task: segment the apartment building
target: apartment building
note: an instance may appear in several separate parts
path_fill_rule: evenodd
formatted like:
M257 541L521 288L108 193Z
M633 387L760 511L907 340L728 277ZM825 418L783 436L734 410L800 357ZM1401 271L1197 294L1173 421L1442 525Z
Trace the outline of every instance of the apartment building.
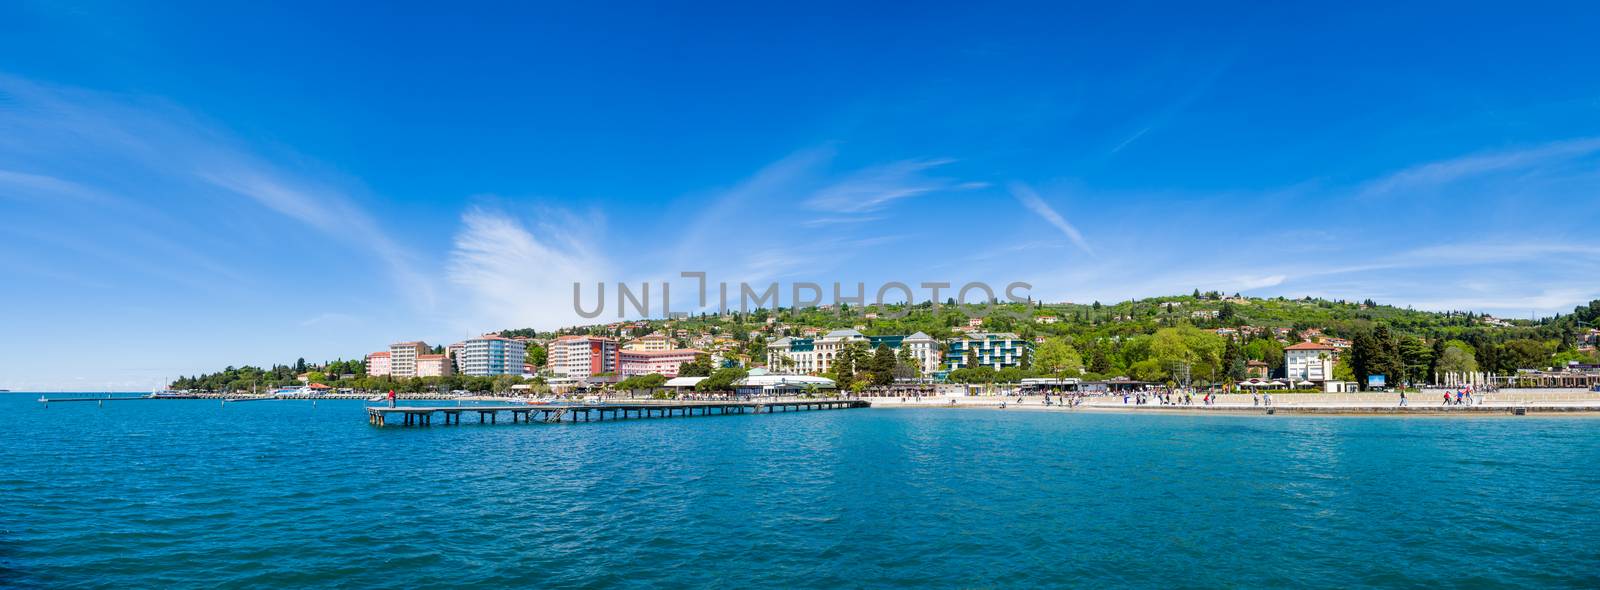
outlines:
M454 364L446 354L422 354L416 356L416 377L445 377L454 374Z
M598 375L617 372L618 343L615 339L592 336L576 335L560 336L550 343L548 351L548 365L551 371L560 376L583 379Z
M390 375L396 378L409 378L418 376L417 362L419 356L428 354L431 348L423 341L411 341L391 344L389 352L390 358Z
M526 358L526 348L523 342L491 334L467 340L461 343L456 358L456 364L462 374L473 376L523 375Z
M392 372L390 359L391 353L386 351L370 353L366 357L366 374L370 376L390 376Z
M1031 354L1035 344L1013 333L971 333L949 340L946 349L945 360L952 370L964 368L968 368L968 350L975 353L976 366L987 366L997 370L1009 367L1020 367L1024 357Z

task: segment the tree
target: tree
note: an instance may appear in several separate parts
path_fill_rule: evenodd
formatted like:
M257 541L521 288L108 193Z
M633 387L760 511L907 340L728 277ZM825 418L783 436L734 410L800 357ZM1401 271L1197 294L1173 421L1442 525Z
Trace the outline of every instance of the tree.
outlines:
M1439 338L1433 341L1431 352L1431 357L1427 373L1429 383L1440 383L1440 370L1439 365L1446 349L1445 339Z
M1110 345L1102 342L1093 346L1090 357L1088 370L1092 372L1102 374L1112 373L1113 369L1112 358L1112 352Z
M1081 374L1083 370L1083 361L1080 354L1063 338L1057 337L1047 338L1034 354L1033 366L1043 373L1059 378L1069 376L1075 376Z
M1352 346L1352 366L1362 387L1365 387L1366 377L1373 375L1383 375L1388 385L1397 386L1403 383L1406 375L1406 365L1402 357L1399 343L1386 324L1379 324L1370 332L1364 332L1355 339Z
M893 352L885 345L880 344L872 356L869 367L872 374L871 384L878 386L886 386L893 382L893 377L896 360Z
M1154 359L1174 375L1183 376L1186 369L1189 378L1202 377L1213 380L1222 374L1221 360L1224 347L1223 339L1214 333L1186 325L1157 331L1149 346Z
M1284 354L1282 344L1272 338L1256 338L1244 346L1244 352L1247 358L1267 363L1270 371L1276 371L1284 367Z
M1352 382L1358 381L1355 373L1350 363L1349 355L1342 355L1336 361L1333 374L1333 379L1337 381Z
M1458 340L1453 340L1444 344L1437 365L1437 370L1440 375L1455 373L1457 374L1478 372L1479 367L1472 347L1466 343Z
M1241 381L1248 377L1248 369L1243 352L1235 339L1228 338L1224 349L1222 362L1226 379L1231 383Z
M703 376L710 376L714 370L709 355L704 353L695 354L694 360L680 364L678 375L688 377Z
M1517 339L1508 341L1501 345L1502 357L1502 366L1509 372L1516 369L1542 369L1549 365L1551 352L1543 342L1529 339Z
M537 345L531 345L526 349L525 362L530 365L536 370L545 368L548 361L548 351L545 347Z
M747 376L747 371L739 367L727 367L716 370L706 379L699 382L694 389L698 391L725 391L732 390L735 382Z
M1401 363L1390 358L1391 354L1390 336L1386 327L1380 324L1375 330L1363 330L1354 336L1350 353L1350 365L1360 388L1366 390L1369 376L1376 375L1384 375L1387 382L1398 384L1402 371L1395 370Z
M636 375L626 378L616 384L616 389L628 391L639 390L648 390L658 388L663 386L668 379L661 374L651 373L650 374Z
M1432 350L1421 338L1414 336L1402 336L1397 338L1397 348L1404 371L1405 381L1409 383L1421 383L1429 379L1429 370L1433 362Z

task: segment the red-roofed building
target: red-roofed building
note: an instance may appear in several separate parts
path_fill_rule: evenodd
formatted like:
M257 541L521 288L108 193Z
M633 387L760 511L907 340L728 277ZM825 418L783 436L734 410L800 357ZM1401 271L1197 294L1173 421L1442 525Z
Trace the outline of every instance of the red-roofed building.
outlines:
M1288 346L1284 349L1285 359L1286 375L1292 382L1309 381L1319 385L1333 379L1333 371L1336 360L1337 349L1329 345L1307 341Z

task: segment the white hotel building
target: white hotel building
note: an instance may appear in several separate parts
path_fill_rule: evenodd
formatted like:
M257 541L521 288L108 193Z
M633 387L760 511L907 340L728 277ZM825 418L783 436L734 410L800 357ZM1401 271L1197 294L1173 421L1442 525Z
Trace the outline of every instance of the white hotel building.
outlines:
M472 376L522 375L526 357L526 348L523 342L495 335L486 335L481 337L467 340L459 344L456 360L456 365L462 374Z
M847 346L855 342L865 342L869 350L875 350L879 346L886 346L897 353L903 347L907 347L912 357L921 368L923 374L928 375L938 370L940 359L938 341L921 332L908 336L866 336L854 329L833 330L820 338L783 337L767 345L767 367L775 373L816 374L829 372L837 355Z
M1330 345L1311 342L1304 342L1284 348L1284 355L1287 378L1292 381L1308 381L1320 384L1333 379L1337 349Z

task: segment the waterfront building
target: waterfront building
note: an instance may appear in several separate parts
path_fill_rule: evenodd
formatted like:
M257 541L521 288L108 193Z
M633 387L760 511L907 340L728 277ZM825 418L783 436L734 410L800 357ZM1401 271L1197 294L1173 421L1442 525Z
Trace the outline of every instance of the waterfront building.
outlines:
M684 363L692 362L703 351L696 349L636 350L623 349L617 352L617 373L623 377L651 374L659 374L670 378L678 375L679 367Z
M387 376L392 373L390 359L391 353L386 351L370 353L366 357L366 373L370 376Z
M970 333L964 336L951 339L946 348L946 362L952 370L964 368L968 368L967 356L968 350L975 351L977 366L987 366L997 370L1009 367L1020 367L1024 358L1032 353L1034 343L1013 333Z
M424 341L413 341L390 344L390 373L393 377L406 379L417 376L417 361L419 356L427 354L430 349Z
M455 358L457 367L463 375L478 376L522 375L527 354L524 342L491 334L467 340L461 343L460 351Z
M938 371L941 360L940 346L938 341L925 333L919 331L902 339L902 346L908 348L911 357L919 364L922 376L928 376Z
M551 342L548 351L548 365L552 372L560 376L582 379L617 371L616 363L619 346L617 340L603 337L579 335L562 336Z
M422 354L416 356L415 365L416 377L445 377L453 374L454 364L446 354Z
M910 346L911 355L919 362L925 375L938 369L938 341L920 332L909 337L896 335L867 336L854 329L833 330L819 338L784 337L769 343L767 347L767 367L775 373L798 374L817 374L830 372L838 356L847 347L860 342L870 353L882 345L897 352L904 346Z
M1306 341L1284 348L1286 376L1291 381L1308 381L1319 384L1332 379L1337 349L1326 344Z

